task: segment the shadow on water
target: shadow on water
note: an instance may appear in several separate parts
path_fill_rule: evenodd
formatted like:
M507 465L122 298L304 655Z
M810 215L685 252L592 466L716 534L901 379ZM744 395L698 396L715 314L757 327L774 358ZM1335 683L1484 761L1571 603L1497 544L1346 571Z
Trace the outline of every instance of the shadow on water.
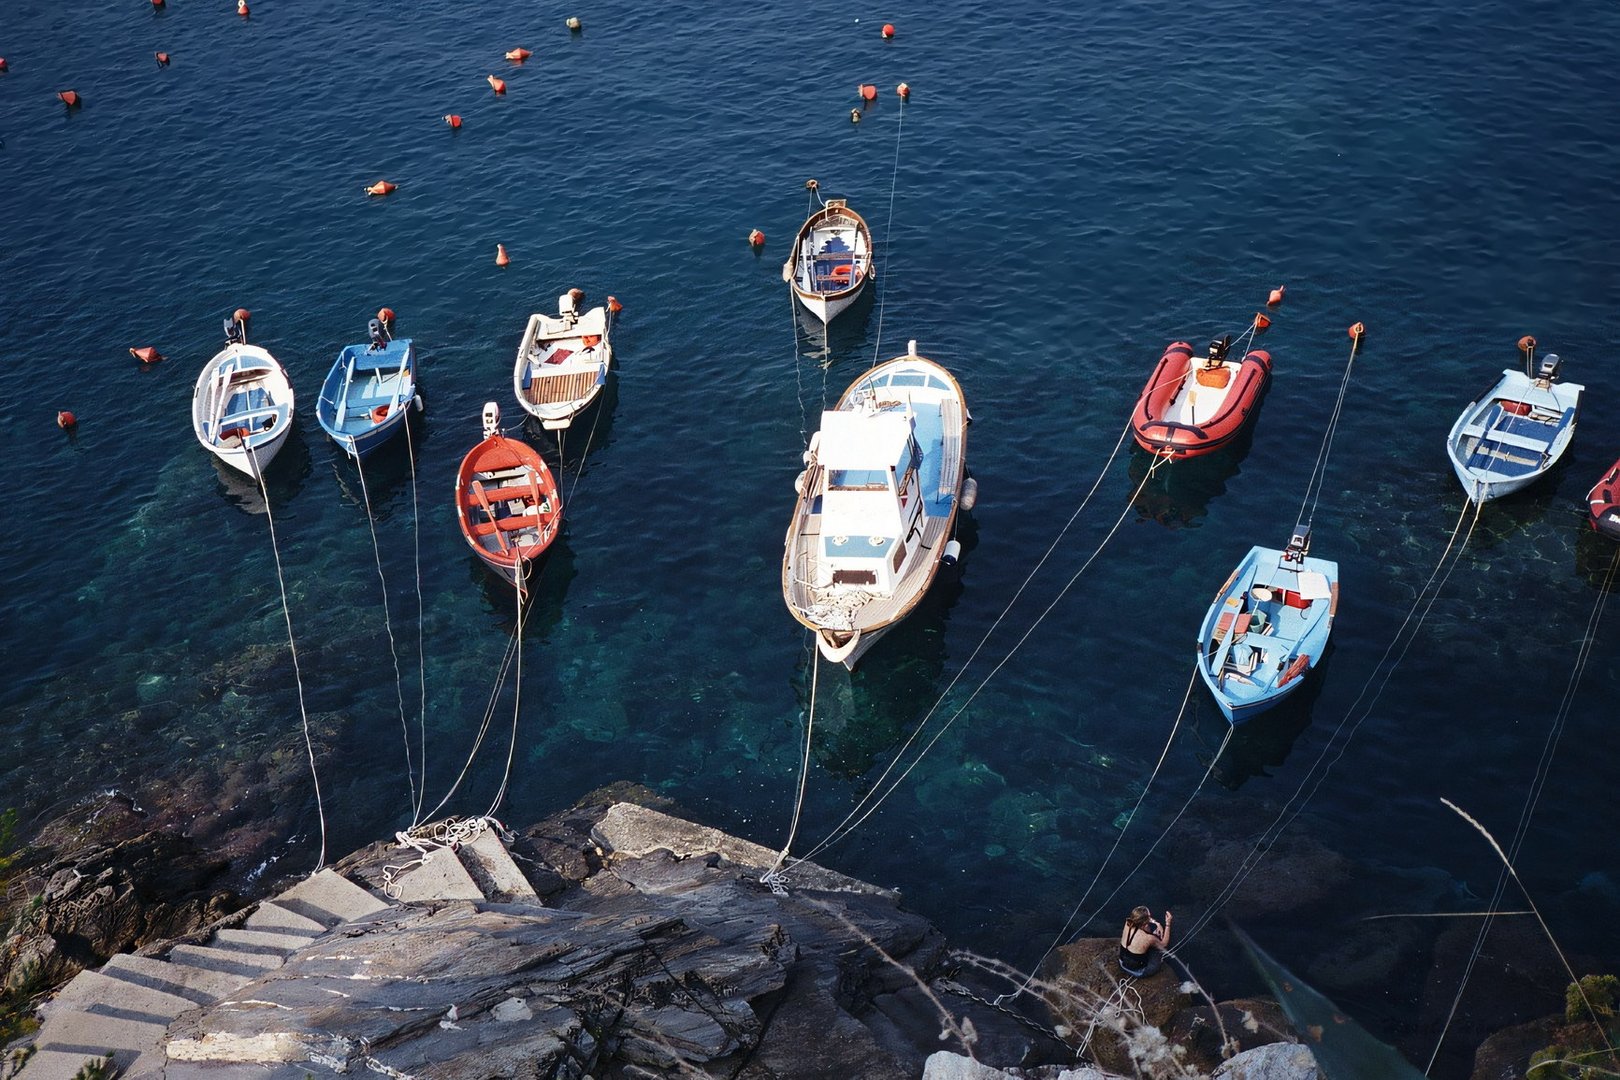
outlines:
M266 512L264 493L268 493L278 506L288 503L298 494L313 468L311 451L299 428L295 426L277 455L263 473L264 492L256 480L225 464L213 455L209 455L219 480L218 492L229 503L243 513L252 516L263 516Z
M1150 479L1148 473L1157 458L1134 443L1130 450L1129 474L1133 487L1141 486L1133 504L1139 516L1137 521L1152 520L1170 529L1196 528L1201 518L1207 515L1210 503L1225 492L1227 483L1237 474L1252 445L1254 431L1260 409L1257 405L1256 413L1234 443L1206 455L1162 464Z
M571 495L573 486L598 456L612 445L614 418L619 397L618 356L616 352L614 362L600 396L576 417L570 427L557 431L547 431L538 419L526 413L522 431L524 438L539 450L553 469L566 504Z
M408 493L413 470L412 449L416 450L420 461L420 452L428 437L428 425L424 415L413 413L407 421L410 425L409 436L400 432L358 464L329 438L324 438L333 472L344 498L357 509L364 509L368 496L372 512L379 522L391 516L391 503L403 492Z
M797 327L800 361L820 362L825 367L833 362L862 352L866 345L869 332L868 325L880 284L874 282L846 309L826 325L791 296Z
M576 557L564 531L529 569L525 637L542 635L554 629L562 618L562 604L570 583L576 575ZM508 631L515 622L518 600L517 590L510 582L489 568L475 555L469 553L466 564L470 580L482 591L486 611L499 616Z
M1232 728L1231 738L1212 765L1213 776L1222 786L1235 791L1251 777L1271 778L1267 769L1281 766L1290 754L1297 738L1310 724L1314 709L1324 686L1335 649L1331 639L1323 657L1299 691L1275 707ZM1202 747L1200 758L1206 760L1218 750L1230 726L1200 679L1189 706L1196 710L1191 728Z
M1595 590L1620 591L1620 568L1616 568L1616 560L1620 558L1620 542L1598 533L1587 524L1583 523L1574 543L1575 571L1588 587Z

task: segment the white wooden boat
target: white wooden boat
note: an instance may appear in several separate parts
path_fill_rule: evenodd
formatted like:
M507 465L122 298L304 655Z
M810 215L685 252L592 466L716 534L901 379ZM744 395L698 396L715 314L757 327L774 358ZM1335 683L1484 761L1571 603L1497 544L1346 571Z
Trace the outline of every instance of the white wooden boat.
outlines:
M783 599L795 619L815 632L822 656L851 668L881 635L911 612L929 588L943 562L953 561L960 549L953 537L958 509L971 509L977 488L966 474L965 443L969 416L960 386L945 368L917 354L914 340L906 355L877 366L853 382L833 410L826 411L805 455L806 468L797 480L798 497L786 537L782 576Z
M867 222L841 199L830 199L810 215L797 234L789 260L783 265L783 277L801 304L825 324L849 307L858 297L874 275L871 234Z
M514 392L521 407L550 430L565 429L601 393L612 359L610 336L612 310L618 303L610 296L606 304L580 313L577 306L586 298L582 290L573 289L559 297L559 315L553 316L537 313L530 317L517 354L514 370Z
M285 369L265 348L245 343L244 321L227 320L228 343L210 360L199 375L193 394L193 431L199 442L228 466L257 479L284 444L291 429L295 397Z

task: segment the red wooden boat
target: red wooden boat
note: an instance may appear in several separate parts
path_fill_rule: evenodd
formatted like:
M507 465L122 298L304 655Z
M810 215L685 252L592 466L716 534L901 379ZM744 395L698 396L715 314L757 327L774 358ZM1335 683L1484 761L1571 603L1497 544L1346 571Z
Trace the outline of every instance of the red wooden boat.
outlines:
M1590 522L1594 530L1620 541L1620 461L1616 461L1591 490L1588 497Z
M494 401L484 407L483 420L484 440L468 452L459 469L455 491L459 524L466 542L487 566L513 584L524 598L527 594L526 579L530 565L551 545L561 527L562 503L554 478L538 451L526 443L499 433L500 410Z
M1269 378L1272 362L1269 352L1252 350L1239 361L1227 359L1229 337L1212 342L1207 358L1194 360L1192 347L1183 341L1171 344L1161 359L1136 404L1131 426L1138 445L1164 458L1179 459L1209 453L1234 441L1255 409Z

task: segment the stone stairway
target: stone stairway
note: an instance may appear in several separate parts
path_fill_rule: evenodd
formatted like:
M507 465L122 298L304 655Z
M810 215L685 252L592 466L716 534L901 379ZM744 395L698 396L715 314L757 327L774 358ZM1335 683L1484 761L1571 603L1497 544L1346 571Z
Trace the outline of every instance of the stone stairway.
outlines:
M203 944L175 944L162 959L130 954L116 955L98 970L80 972L46 1008L44 1022L34 1042L36 1049L17 1080L70 1080L90 1059L107 1059L123 1079L178 1077L180 1071L168 1063L164 1046L171 1022L183 1013L222 1000L265 973L281 967L287 957L344 923L386 910L392 905L328 868L259 905L239 928L219 929ZM428 866L455 884L452 864L470 884L454 855L446 851L403 879L409 884ZM415 899L451 898L435 891L439 879L430 874L414 889ZM210 1070L208 1076L226 1076L225 1070ZM255 1069L252 1075L265 1077L264 1069Z

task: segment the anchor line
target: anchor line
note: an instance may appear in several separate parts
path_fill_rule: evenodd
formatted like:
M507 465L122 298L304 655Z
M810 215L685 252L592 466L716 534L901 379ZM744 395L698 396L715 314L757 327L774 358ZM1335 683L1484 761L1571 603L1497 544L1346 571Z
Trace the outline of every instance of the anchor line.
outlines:
M1181 939L1184 945L1200 934L1238 890L1296 817L1303 811L1347 749L1361 725L1371 715L1391 677L1401 664L1465 551L1480 517L1478 505L1466 501L1441 555L1352 704L1344 713L1293 793L1266 829L1257 837L1253 847L1213 901ZM1471 505L1476 510L1465 534L1462 529Z
M417 797L416 811L413 815L412 828L421 823L421 806L425 802L427 787L427 737L425 723L427 697L425 671L425 607L422 584L420 529L420 513L415 452L410 420L408 415L403 425L406 437L411 479L413 539L413 567L417 605L417 646L420 700L418 712L419 728L418 735L419 741Z
M395 677L396 694L405 752L406 773L410 789L412 818L413 823L419 819L424 796L417 786L409 728L404 705L402 675L392 623L387 584L382 563L378 538L362 461L355 447L354 437L349 435L349 448L353 454L362 492L364 507L373 548L375 564L381 590L386 632L388 636ZM405 421L408 427L408 414Z
M883 243L884 265L882 274L875 273L875 259L873 274L878 278L877 283L879 303L878 322L875 337L872 367L879 363L886 297L886 281L889 275L889 264L892 253L890 244L899 161L906 99L902 98L897 118L893 169L891 175L891 188Z
M1511 861L1517 860L1535 810L1551 772L1551 765L1572 708L1575 697L1595 644L1597 628L1601 621L1613 583L1620 568L1620 547L1617 547L1600 586L1598 596L1588 617L1583 638L1558 708L1549 727L1528 793L1507 852L1507 856L1489 901L1455 994L1425 1072L1432 1068L1459 1007L1464 992L1480 956L1492 922L1497 915L1514 914L1497 910L1510 879Z
M797 833L806 792L811 756L813 725L819 673L819 650L812 641L810 650L811 676L810 698L805 716L805 729L798 790L787 839L772 866L760 879L761 883L768 885L776 895L785 895L787 891L781 869L790 852Z
M1325 468L1342 411L1361 338L1360 333L1352 336L1352 344L1339 389L1337 399L1327 424L1317 458L1308 482L1298 519L1309 525L1313 521L1322 490L1325 485ZM1308 503L1309 515L1305 514Z
M527 575L526 564L520 553L515 560L514 587L519 616L515 633L516 651L512 728L508 753L500 785L484 816L492 817L506 796L514 759L521 705L522 673L522 633L525 620L522 613L524 597L524 585Z
M255 478L258 483L265 507L293 669L305 744L313 783L320 830L320 844L315 872L325 867L327 836L327 829L322 795L311 735L299 660L293 630L282 562L276 535L268 490L257 457L256 449L243 440Z

